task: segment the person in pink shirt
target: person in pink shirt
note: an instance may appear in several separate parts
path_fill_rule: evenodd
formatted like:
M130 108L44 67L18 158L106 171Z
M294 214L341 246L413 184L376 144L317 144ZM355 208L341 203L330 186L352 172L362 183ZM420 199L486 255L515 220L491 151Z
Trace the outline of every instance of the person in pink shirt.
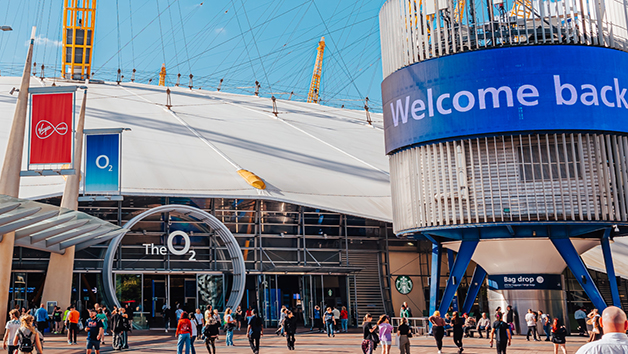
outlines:
M379 329L379 333L380 343L382 346L382 354L390 354L390 350L392 343L392 333L393 327L390 323L388 316L384 314L380 318L377 323Z

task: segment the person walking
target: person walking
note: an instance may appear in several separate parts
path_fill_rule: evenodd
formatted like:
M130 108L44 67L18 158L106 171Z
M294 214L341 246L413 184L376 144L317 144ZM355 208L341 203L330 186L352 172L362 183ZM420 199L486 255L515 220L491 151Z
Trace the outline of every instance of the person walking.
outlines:
M101 336L101 344L105 346L105 342L104 333L107 333L108 327L108 322L106 314L105 315L104 311L102 307L97 310L97 313L96 318L101 321L103 328L103 336Z
M517 325L519 319L518 318L518 313L513 309L511 305L508 305L506 309L506 322L510 327L512 333L518 332Z
M502 321L502 312L496 312L495 317L495 321L492 326L490 333L490 339L489 343L492 348L494 339L497 352L497 354L506 354L507 347L511 345L511 341L512 337L510 325L507 323Z
M410 342L409 338L411 338L411 330L408 324L408 318L402 318L401 323L398 328L397 333L399 340L399 344L400 354L410 354Z
M323 333L323 324L322 320L320 306L316 305L313 312L313 326L317 328L318 328L319 333ZM310 329L313 330L313 327Z
M435 339L438 351L438 354L441 354L442 350L443 343L442 341L445 333L445 329L446 321L440 315L440 311L436 310L433 315L429 317L429 321L432 326L432 332Z
M287 342L287 346L289 350L295 350L295 336L297 325L297 319L294 315L292 311L287 310L287 316L284 321L284 328Z
M530 335L532 332L534 341L538 341L541 340L537 338L537 330L536 326L537 322L536 316L532 309L529 309L527 314L525 315L525 319L527 326L527 333L526 338L529 342L530 338Z
M577 322L579 326L578 328L580 336L584 336L588 335L588 332L586 323L587 315L583 308L580 308L574 312L574 317Z
M72 305L69 313L67 318L68 326L68 344L73 345L71 344L77 345L77 334L79 329L78 325L80 318L80 313L76 309L74 305Z
M576 353L577 354L624 353L628 353L628 336L625 334L628 329L628 321L625 312L620 308L613 306L609 306L604 310L600 319L600 325L604 332L604 334L600 340L588 343L582 346Z
M368 313L364 316L362 325L363 331L363 340L361 346L362 350L364 354L372 354L375 346L373 339L373 333L376 327L373 326L371 322L372 321L372 317L370 313Z
M196 318L194 313L190 313L188 316L189 319L191 324L190 345L190 350L191 354L196 354L195 350L194 343L199 333L196 328L198 328Z
M551 340L554 346L554 354L558 354L559 347L562 348L563 354L567 354L566 347L566 340L567 330L562 324L559 318L555 318L551 326Z
M226 336L226 346L234 346L233 341L233 331L236 325L236 322L232 315L232 311L231 308L227 308L225 311L224 319L224 323Z
M220 321L213 317L213 315L209 315L205 321L205 326L203 329L203 334L205 339L204 342L209 354L216 354L215 342L219 335Z
M235 312L235 313L234 317L237 322L238 330L239 332L241 329L241 327L244 320L244 315L241 306L238 306Z
M18 331L21 326L19 319L20 312L16 309L14 309L9 312L10 319L7 322L5 326L5 332L3 340L3 349L8 351L9 354L14 354L17 349L18 349L16 345L14 345L14 341Z
M334 316L334 326L335 332L339 332L340 330L339 325L340 327L340 310L339 310L335 307L334 306L332 312Z
M382 346L382 354L390 354L390 348L392 344L392 334L393 326L390 324L388 316L384 314L379 319L377 323L378 328L379 332L379 341Z
M13 340L13 346L17 348L17 354L30 354L36 349L38 353L43 354L43 350L40 339L38 330L33 326L34 317L30 315L22 316L20 320L21 324Z
M328 306L324 315L325 327L328 337L335 337L334 331L335 319L331 308L329 307Z
M482 333L485 330L487 334L487 338L488 338L491 326L490 321L486 313L482 313L482 317L478 320L476 330L478 331L479 337L479 338L483 338Z
M464 324L464 320L460 317L458 312L454 310L451 320L452 325L453 329L453 340L456 346L459 348L458 351L459 354L464 351L463 344L462 340L464 332L463 328Z
M196 324L197 324L197 331L199 338L203 339L203 333L202 329L205 323L203 314L202 314L200 309L198 308L197 308L194 315Z
M344 306L343 306L340 312L341 330L342 332L347 333L348 331L348 312L346 307Z
M48 325L49 315L46 309L44 304L42 303L39 308L35 311L35 317L37 324L37 328L42 335L43 337L45 329Z
M541 311L539 311L539 315L543 329L544 334L545 333L546 337L545 341L551 341L551 334L552 322L551 318L549 314L546 314Z
M286 317L287 308L284 306L283 305L280 311L280 317L278 321L278 328L275 332L276 335L280 335L284 336L284 328L283 324Z
M177 338L177 354L183 354L183 348L185 345L185 354L190 354L190 339L192 332L192 325L188 317L187 312L183 311L180 316L175 334Z
M62 313L60 307L56 306L55 306L52 314L52 318L53 330L52 329L53 334L57 334L61 333L61 327L62 329L61 323Z
M254 354L259 354L260 340L263 335L263 321L257 316L257 312L254 308L251 312L252 316L248 322L247 331L247 336L249 340L250 346Z
M594 308L588 316L587 315L588 319L587 324L590 324L592 327L588 341L590 342L601 339L603 334L603 331L599 323L600 316L598 310Z
M87 332L87 336L86 353L91 354L92 348L96 354L100 354L100 349L101 341L104 335L104 326L101 320L97 316L98 314L96 310L90 308L89 313L89 317L85 323L85 332Z

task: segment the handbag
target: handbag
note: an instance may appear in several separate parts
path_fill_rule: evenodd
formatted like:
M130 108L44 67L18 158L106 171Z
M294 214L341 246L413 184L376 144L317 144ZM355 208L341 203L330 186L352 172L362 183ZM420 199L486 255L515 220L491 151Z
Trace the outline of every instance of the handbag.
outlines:
M77 323L79 331L83 331L84 327L83 323L81 323L83 322L79 320L78 325Z

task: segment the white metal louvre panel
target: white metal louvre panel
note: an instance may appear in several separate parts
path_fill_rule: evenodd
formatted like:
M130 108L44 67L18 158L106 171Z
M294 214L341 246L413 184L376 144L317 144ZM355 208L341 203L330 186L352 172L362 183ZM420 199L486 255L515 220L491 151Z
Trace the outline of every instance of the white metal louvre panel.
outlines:
M518 45L553 44L572 44L601 46L628 51L628 8L624 0L602 0L590 1L568 0L483 0L476 1L463 0L387 0L379 12L383 73L384 79L396 70L411 64L440 56L479 49Z
M390 157L394 228L396 233L414 229L448 225L532 221L628 221L628 136L612 134L552 133L485 137L448 142L440 142L401 150Z

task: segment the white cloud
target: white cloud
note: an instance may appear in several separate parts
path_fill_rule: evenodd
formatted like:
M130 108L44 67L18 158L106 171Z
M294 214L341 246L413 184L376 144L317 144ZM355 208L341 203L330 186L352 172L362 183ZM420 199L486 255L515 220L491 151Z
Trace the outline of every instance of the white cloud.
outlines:
M63 45L61 41L54 40L44 37L40 35L35 38L35 45L39 46L43 46L60 47ZM25 44L27 47L30 43L30 41L26 41Z
M221 28L216 28L215 31L217 34L226 33L226 29L223 27L219 27Z

